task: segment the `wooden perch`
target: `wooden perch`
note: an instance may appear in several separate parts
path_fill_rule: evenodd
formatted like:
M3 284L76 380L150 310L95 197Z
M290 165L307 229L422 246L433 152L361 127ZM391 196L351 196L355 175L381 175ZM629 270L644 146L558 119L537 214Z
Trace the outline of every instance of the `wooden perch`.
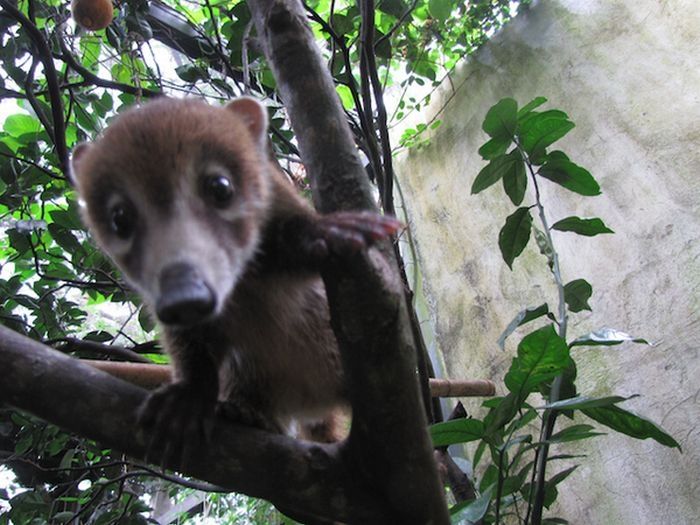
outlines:
M86 364L136 385L151 389L171 380L171 368L165 365L119 362L99 360L81 360ZM464 380L430 379L430 388L432 397L487 397L495 395L495 384L489 380Z

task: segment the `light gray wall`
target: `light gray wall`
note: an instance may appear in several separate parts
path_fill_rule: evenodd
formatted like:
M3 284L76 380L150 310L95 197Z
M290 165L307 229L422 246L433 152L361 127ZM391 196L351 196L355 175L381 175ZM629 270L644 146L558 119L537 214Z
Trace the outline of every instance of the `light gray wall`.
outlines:
M612 433L594 440L583 450L589 455L560 491L558 512L575 524L688 524L700 522L700 317L700 2L696 0L564 0L537 2L462 66L441 89L424 118L436 116L443 121L427 148L402 154L397 167L423 275L423 290L445 370L450 377L491 378L501 383L519 337L510 338L505 354L495 345L500 332L523 306L556 301L545 264L532 243L509 271L498 252L497 235L505 217L514 210L498 185L477 196L470 195L471 182L484 164L476 152L486 138L480 127L487 109L502 97L511 96L522 105L538 95L547 96L552 106L565 110L577 125L560 146L574 161L588 168L601 184L603 195L584 199L547 184L544 198L551 222L569 215L600 216L617 234L590 238L555 232L566 281L583 277L593 285L592 312L577 315L569 333L573 336L606 325L655 341L653 348L630 344L612 348L575 350L579 366L579 391L588 394L642 394L624 405L658 422L682 444L683 454L649 441L639 441ZM467 400L467 411L479 414L479 401Z

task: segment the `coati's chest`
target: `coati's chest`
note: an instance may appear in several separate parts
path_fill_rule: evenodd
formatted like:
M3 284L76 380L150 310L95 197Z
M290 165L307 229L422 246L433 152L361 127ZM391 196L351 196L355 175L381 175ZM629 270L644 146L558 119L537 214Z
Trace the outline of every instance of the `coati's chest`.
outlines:
M219 372L221 400L240 396L274 417L318 418L333 406L344 402L345 389L341 363L330 321L323 283L317 274L310 272L304 275L280 273L271 273L243 279L232 295L224 311L216 323L223 345L221 349Z

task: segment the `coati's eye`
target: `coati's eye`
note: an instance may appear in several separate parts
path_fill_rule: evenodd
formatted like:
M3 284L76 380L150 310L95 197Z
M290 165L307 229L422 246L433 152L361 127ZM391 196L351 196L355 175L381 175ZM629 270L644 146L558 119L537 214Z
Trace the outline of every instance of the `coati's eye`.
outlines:
M123 239L128 239L133 232L136 224L134 209L125 202L118 202L111 208L109 217L111 230L119 237Z
M229 178L223 175L208 175L203 180L203 188L204 197L208 200L215 206L219 208L224 208L229 204L233 196L233 185Z

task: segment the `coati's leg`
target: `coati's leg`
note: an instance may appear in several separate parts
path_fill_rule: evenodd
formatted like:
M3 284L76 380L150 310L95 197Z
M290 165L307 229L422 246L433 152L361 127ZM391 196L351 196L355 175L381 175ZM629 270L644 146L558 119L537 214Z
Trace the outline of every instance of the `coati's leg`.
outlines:
M151 461L160 457L160 464L178 462L182 468L191 452L207 440L211 432L218 391L218 384L216 366L206 352L197 352L191 349L182 349L181 356L173 362L176 375L174 382L163 386L152 392L139 410L139 424L151 434L147 447L147 459Z
M280 266L279 270L286 271L302 268L315 269L330 255L346 255L359 252L378 241L389 237L403 228L403 224L393 217L365 211L355 212L349 211L320 215L296 215L285 218L281 217L271 226L261 251L263 264L269 266Z

